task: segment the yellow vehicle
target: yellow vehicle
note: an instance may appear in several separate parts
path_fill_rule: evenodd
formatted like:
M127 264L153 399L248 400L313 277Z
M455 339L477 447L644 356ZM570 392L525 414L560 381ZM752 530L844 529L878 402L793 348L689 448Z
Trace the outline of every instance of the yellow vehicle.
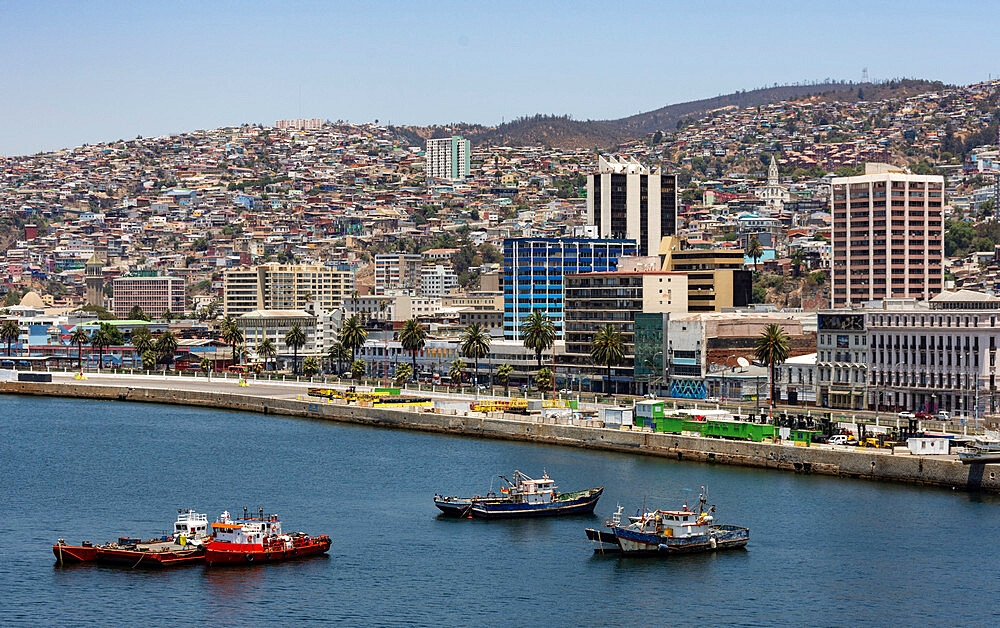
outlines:
M519 410L527 408L527 399L514 399L510 400L481 400L470 403L470 409L477 412L498 412L514 410Z

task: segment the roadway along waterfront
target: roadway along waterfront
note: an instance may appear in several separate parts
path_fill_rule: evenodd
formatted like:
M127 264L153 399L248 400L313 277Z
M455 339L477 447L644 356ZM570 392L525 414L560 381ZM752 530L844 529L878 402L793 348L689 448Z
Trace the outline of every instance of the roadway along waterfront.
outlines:
M455 411L469 401L438 393L436 403L449 405L454 409L432 412L392 408L376 408L330 402L306 396L308 384L257 381L241 387L233 380L165 376L93 375L84 380L74 380L71 374L54 374L53 383L0 382L0 392L180 404L320 418L336 421L515 440L526 440L588 448L631 452L677 459L758 467L790 471L923 484L964 490L1000 492L1000 465L963 465L952 456L923 456L828 446L798 447L785 444L759 443L602 428L546 424L511 414L497 419Z
M203 625L224 626L305 625L628 625L701 624L857 626L911 624L916 616L924 624L996 625L1000 620L991 591L993 570L1000 559L996 538L998 496L718 465L688 464L667 458L512 441L500 441L214 409L67 398L0 395L0 452L5 468L0 485L6 508L0 577L4 625ZM564 491L604 484L598 515L608 515L620 502L630 514L643 503L666 507L692 501L706 485L720 521L751 528L748 550L653 559L595 555L583 529L600 524L600 517L501 521L439 519L431 495L485 492L495 475L516 469L535 475L546 469ZM280 513L288 529L332 535L330 556L268 566L222 569L193 568L160 572L93 566L55 567L50 545L57 539L107 541L124 534L148 537L168 529L179 507L193 507L214 517L245 506Z

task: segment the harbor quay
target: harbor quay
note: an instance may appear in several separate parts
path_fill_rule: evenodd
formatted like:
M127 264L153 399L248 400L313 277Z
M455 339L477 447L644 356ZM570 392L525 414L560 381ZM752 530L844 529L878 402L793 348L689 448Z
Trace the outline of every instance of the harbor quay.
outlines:
M827 445L797 446L786 442L758 442L602 427L595 421L580 425L554 424L533 415L470 412L468 399L439 397L432 408L371 407L365 404L308 396L306 386L277 382L258 382L246 387L235 383L173 377L96 376L84 381L56 373L51 382L19 381L0 381L0 393L68 397L84 399L185 405L305 417L376 426L498 439L517 440L665 457L677 460L737 465L801 473L916 484L961 490L1000 493L1000 464L964 464L953 456L895 453L891 450L851 449Z

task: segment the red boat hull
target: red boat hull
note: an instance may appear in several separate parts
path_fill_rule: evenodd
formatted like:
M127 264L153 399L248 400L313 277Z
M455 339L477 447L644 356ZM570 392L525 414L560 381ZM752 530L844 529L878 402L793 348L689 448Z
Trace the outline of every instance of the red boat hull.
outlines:
M198 550L172 551L160 552L119 549L100 548L97 553L96 562L126 565L131 567L162 568L199 564L205 562L205 552Z
M52 546L53 553L58 560L64 563L78 563L95 561L97 557L97 548L90 546L72 546L56 544Z
M326 553L332 544L328 536L310 538L307 542L297 544L290 549L278 548L270 549L258 544L253 545L218 542L213 542L208 545L205 554L206 563L210 566L219 565L247 565L261 563L276 562L301 558Z

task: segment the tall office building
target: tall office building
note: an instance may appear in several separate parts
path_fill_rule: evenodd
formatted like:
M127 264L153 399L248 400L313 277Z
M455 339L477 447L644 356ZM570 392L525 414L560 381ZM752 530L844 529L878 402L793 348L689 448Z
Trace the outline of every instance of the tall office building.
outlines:
M587 175L587 223L597 227L600 238L631 239L638 243L639 255L656 255L662 238L676 233L676 217L678 204L677 177L671 174L664 174L661 169L650 169L634 159L619 159L612 156L606 159L601 155L598 164L598 172Z
M237 316L256 310L301 310L311 301L324 310L338 309L353 288L353 277L350 271L333 269L319 265L284 265L273 263L250 268L233 269L226 271L224 279L224 314Z
M456 181L463 180L469 176L471 169L471 141L459 136L453 136L449 138L433 139L427 139L425 173L428 178L446 179Z
M752 291L752 273L744 268L744 249L680 249L681 241L677 236L669 236L662 241L659 252L663 270L685 272L688 276L688 307L690 312L721 312L725 308L740 307L749 305Z
M522 322L534 312L539 310L552 320L557 338L563 338L564 324L565 276L569 274L616 270L619 258L636 255L636 243L631 240L560 238L514 238L504 240L504 267L503 284L504 306L504 338L508 340L520 340Z
M185 282L183 278L168 276L140 275L116 277L112 283L114 300L113 305L113 314L120 319L125 319L133 307L138 306L150 317L159 317L166 311L179 314L185 311Z
M834 178L832 200L833 219L832 307L848 307L870 300L906 297L929 300L943 291L943 255L944 249L943 196L944 180L942 176L907 174L886 164L867 164L864 175Z

